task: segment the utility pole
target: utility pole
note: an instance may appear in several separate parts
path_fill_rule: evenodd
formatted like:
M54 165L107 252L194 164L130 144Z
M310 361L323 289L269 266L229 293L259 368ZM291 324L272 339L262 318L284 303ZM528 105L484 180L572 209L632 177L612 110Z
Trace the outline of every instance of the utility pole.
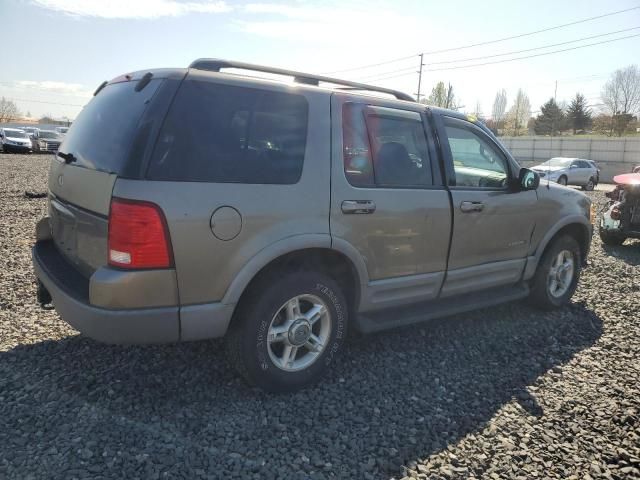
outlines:
M555 128L555 116L553 116L552 119L551 138L551 143L552 145ZM557 108L557 85L558 83L556 79L555 83L554 96L554 102Z
M552 126L550 134L550 145L549 152L552 157L555 156L553 152L553 140L555 125L555 119L556 118L552 117ZM557 107L557 80L555 81L554 98L554 102ZM547 189L549 189L550 180L549 179L551 171L550 168L550 164L547 173ZM534 141L535 143L535 138Z
M417 102L420 102L421 92L421 82L423 67L424 66L423 59L423 53L421 53L420 55L419 53L420 61L419 70L416 72L419 74L418 83L418 87L416 96L417 98Z

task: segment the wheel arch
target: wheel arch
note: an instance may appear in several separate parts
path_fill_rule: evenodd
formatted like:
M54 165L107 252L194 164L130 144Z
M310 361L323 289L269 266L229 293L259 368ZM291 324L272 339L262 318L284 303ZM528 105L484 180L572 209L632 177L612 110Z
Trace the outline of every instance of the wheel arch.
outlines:
M586 218L582 216L570 216L555 224L553 228L549 230L540 242L534 254L527 259L527 263L525 268L524 279L527 280L533 277L542 256L552 242L561 235L567 234L573 237L579 243L581 254L581 260L584 265L590 247L592 232L592 227Z
M319 271L330 276L340 285L347 300L351 311L357 311L360 300L363 281L366 282L366 268L360 259L342 245L332 248L329 235L302 235L282 240L268 247L260 252L249 261L235 278L222 299L222 303L229 305L237 305L242 303L242 298L254 286L277 270L283 270L297 271L306 269Z

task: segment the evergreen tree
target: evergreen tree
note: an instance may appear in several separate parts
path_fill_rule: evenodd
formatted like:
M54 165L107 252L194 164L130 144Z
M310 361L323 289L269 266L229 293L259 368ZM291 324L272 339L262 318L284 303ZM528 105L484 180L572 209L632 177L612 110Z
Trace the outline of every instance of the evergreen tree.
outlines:
M593 122L591 110L588 107L586 99L583 94L577 93L575 97L571 102L567 109L567 116L569 127L573 129L574 135L579 130L583 131L590 128Z
M556 135L560 130L563 124L564 114L561 108L557 104L555 100L552 98L541 107L541 114L536 117L534 130L537 135Z

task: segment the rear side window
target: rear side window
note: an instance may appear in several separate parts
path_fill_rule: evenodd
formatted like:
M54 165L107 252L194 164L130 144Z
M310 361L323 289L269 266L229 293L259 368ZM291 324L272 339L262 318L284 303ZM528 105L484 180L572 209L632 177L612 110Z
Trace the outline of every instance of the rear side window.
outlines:
M148 174L149 178L158 180L197 181L218 183L293 184L299 181L303 166L307 136L308 104L305 98L300 95L188 80L181 86L166 119L157 142Z
M433 184L427 142L420 115L416 112L406 111L348 103L343 106L343 151L345 174L352 185L363 187L419 187Z
M121 173L125 170L133 137L136 133L139 121L163 79L154 79L139 92L134 91L137 81L110 84L105 87L86 105L70 128L60 149L63 153L72 153L77 159L77 165L92 169L115 173Z

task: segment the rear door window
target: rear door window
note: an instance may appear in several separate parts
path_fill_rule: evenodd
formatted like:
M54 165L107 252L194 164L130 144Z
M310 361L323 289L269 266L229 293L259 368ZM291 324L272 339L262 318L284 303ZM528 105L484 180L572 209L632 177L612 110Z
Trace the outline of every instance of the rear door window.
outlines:
M420 114L416 112L348 103L343 106L343 152L345 173L351 185L365 187L414 187L429 186L433 184L431 165L426 138Z
M125 171L132 141L137 131L138 123L163 79L153 79L139 92L134 91L137 83L133 81L110 84L103 88L83 109L68 131L60 150L65 153L71 153L78 159L74 164L87 168L114 173L121 173Z
M165 121L155 148L148 174L149 178L158 180L195 181L218 183L289 184L297 183L300 178L303 166L306 145L308 116L308 103L302 95L225 85L187 79L181 87Z

